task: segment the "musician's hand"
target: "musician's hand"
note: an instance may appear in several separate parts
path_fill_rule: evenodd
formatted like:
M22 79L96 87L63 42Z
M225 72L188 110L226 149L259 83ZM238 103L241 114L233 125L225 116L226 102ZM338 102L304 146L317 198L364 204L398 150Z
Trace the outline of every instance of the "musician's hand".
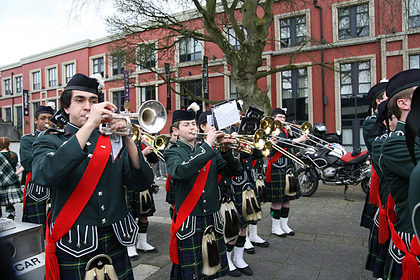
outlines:
M146 146L142 151L143 155L145 156L153 152L154 150L152 146Z
M310 139L309 136L310 135L304 134L300 137L292 140L294 141L292 142L297 142L299 143L307 141Z
M290 126L289 125L285 125L284 127L289 134L292 135L293 135L293 133Z
M100 103L95 104L90 107L90 111L88 112L89 116L89 117L86 123L88 125L90 125L95 128L99 126L100 124L101 123L106 121L110 119L103 119L102 115L106 114L107 115L114 116L113 110L116 110L117 108L115 105L109 102L105 101Z
M207 134L207 137L206 142L211 146L213 146L217 138L222 137L225 133L221 131L217 131L214 127L211 127Z
M269 138L271 139L267 139L274 144L277 144L279 142L277 138L273 137Z

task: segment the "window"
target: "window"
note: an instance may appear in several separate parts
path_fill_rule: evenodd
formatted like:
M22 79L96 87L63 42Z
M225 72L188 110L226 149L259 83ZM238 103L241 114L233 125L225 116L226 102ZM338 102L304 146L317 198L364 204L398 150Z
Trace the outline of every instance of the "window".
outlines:
M75 73L75 65L76 64L73 63L65 65L65 80L66 84L69 82L74 75Z
M5 117L6 117L5 121L8 122L12 122L12 116L11 112L12 114L11 108L5 108Z
M202 81L201 79L199 80L195 80L183 82L181 84L181 93L187 93L187 92L196 96L202 96ZM200 107L201 108L200 104L203 102L199 101L198 101L193 98L181 95L180 97L181 109L186 109L191 103L196 102ZM208 98L208 96L204 96L204 98ZM199 113L197 113L198 117Z
M369 36L370 35L369 24L369 4L363 4L359 5L341 8L338 9L338 36L339 40Z
M306 27L306 17L304 14L303 16L293 17L284 19L280 19L280 35L281 47L284 48L304 45L306 40L306 36L307 32Z
M22 123L23 118L22 113L22 106L18 106L17 108L16 106L16 118L17 120L16 125L19 131L20 129L21 133L23 128Z
M37 71L32 73L32 86L33 90L40 90L41 88L41 72L39 71Z
M104 76L104 58L102 57L100 58L93 59L93 74L99 73L103 78Z
M179 61L181 62L185 62L199 60L201 59L201 43L198 41L192 38L184 38L180 43L180 56Z
M155 67L156 63L156 52L154 44L144 44L139 47L138 54L138 62L140 65L140 69L150 69Z
M117 108L120 112L125 111L124 106L124 91L115 91L117 92L113 92L113 104L118 107Z
M308 80L307 71L306 67L301 69L297 69L282 71L282 107L287 108L287 114L289 119L297 122L298 123L302 123L308 120Z
M341 106L342 130L342 135L343 145L350 149L360 146L365 149L362 130L362 124L368 113L369 103L367 97L368 92L371 87L371 66L369 61L360 62L346 63L340 65L340 84Z
M408 24L409 28L413 28L420 27L420 2L417 0L409 0L408 3Z
M57 68L51 68L49 69L48 70L48 85L49 87L53 87L57 86Z
M420 69L420 54L416 54L418 55L410 55L409 58L409 68L412 69Z
M230 85L230 99L238 99L239 97L239 93L238 93L235 83L231 80L233 79L229 79Z
M238 39L237 38L236 34L233 28L229 28L228 33L228 38L229 42L236 50L240 50L241 46L241 45ZM246 38L247 36L247 31L242 26L241 28L245 35Z
M125 57L112 57L113 72L113 76L118 75L122 75L125 67Z
M141 87L141 103L145 103L143 102L150 100L154 100L156 99L155 90L155 86L149 86L145 87Z
M40 102L34 102L33 105L33 111L35 115L35 113L37 108L41 105Z
M4 91L5 95L12 95L11 82L11 80L9 79L5 79L4 82Z
M23 91L23 77L21 76L15 78L16 89L16 93L22 93Z

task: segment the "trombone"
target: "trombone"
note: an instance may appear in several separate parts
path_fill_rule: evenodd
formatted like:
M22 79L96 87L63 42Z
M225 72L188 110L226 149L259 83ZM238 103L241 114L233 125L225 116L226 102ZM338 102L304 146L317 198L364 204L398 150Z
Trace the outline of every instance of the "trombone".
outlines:
M273 149L274 149L279 152L280 152L287 157L294 161L298 164L303 168L306 169L307 166L306 165L303 161L291 153L277 145L272 143L271 141L266 141L266 142L263 148L266 152L266 153L270 154L272 150Z
M144 132L140 134L140 132L138 128L135 124L132 124L134 132L132 138L134 141L138 141L142 140L146 144L145 145L153 147L153 150L158 157L163 161L165 161L163 155L162 151L164 151L168 145L169 143L169 139L170 138L165 135L153 136L145 132ZM145 137L149 138L153 141L153 145L149 143Z
M309 139L309 141L313 142L316 145L324 145L325 148L332 150L332 149L327 146L331 144L329 142L322 139L312 134L311 134L313 130L312 125L310 122L306 121L307 122L302 123L302 125L293 124L293 123L284 122L282 123L288 125L292 128L298 129L298 131L295 131L296 133L301 135L305 134L308 135Z

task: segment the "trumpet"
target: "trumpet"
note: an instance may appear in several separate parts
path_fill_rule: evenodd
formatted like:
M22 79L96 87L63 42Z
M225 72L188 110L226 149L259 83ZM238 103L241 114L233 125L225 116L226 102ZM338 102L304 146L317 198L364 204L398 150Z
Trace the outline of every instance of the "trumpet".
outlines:
M135 132L135 129L131 122L131 119L137 119L139 123L143 130L149 133L156 133L160 131L165 126L167 118L166 110L163 105L159 102L154 100L150 100L143 103L139 109L138 113L126 113L116 114L115 116L103 115L102 118L110 120L115 119L119 119L125 122L124 128L115 130L110 127L108 122L101 123L99 130L100 133L106 135L133 136ZM86 117L88 118L88 114Z
M160 135L156 137L144 132L142 133L141 133L136 125L132 124L134 132L132 138L134 141L138 141L143 140L144 144L153 147L153 150L156 155L163 161L165 161L163 155L162 151L164 151L168 145L169 143L169 139L170 138L165 135ZM147 141L146 137L152 140L153 141L153 145L152 145Z
M306 164L300 159L291 153L277 145L267 140L263 148L264 152L270 154L272 150L273 149L274 149L279 152L280 152L284 155L292 160L298 164L303 168L306 169Z
M282 123L280 121L274 120L270 117L265 117L261 120L260 125L260 129L261 129L268 135L280 135L281 131L283 127Z

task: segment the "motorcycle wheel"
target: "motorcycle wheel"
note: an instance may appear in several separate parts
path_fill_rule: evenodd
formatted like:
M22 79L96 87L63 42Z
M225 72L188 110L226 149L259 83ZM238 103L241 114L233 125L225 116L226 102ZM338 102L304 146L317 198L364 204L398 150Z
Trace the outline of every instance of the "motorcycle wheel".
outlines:
M316 191L318 187L318 179L315 170L311 169L301 169L297 171L298 173L298 177L301 191L302 195L303 196L307 197L313 195Z
M369 189L370 177L365 177L361 182L361 187L365 194L367 194L367 193Z

